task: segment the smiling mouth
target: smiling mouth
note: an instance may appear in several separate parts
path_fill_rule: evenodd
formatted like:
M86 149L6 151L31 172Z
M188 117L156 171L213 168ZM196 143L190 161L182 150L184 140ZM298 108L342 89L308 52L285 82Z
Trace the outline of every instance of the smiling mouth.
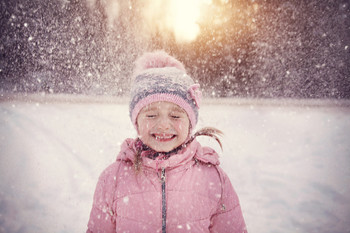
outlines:
M156 140L161 142L165 142L170 141L176 137L176 135L172 134L152 134L152 135L155 139Z

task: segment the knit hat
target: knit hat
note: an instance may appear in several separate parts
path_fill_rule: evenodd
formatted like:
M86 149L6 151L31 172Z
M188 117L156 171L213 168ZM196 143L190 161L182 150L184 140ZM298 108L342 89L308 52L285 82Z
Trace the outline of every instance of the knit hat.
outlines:
M192 129L195 127L198 119L198 111L201 99L201 92L199 88L199 84L195 84L191 77L185 73L186 71L182 63L173 57L172 57L163 51L154 51L156 52L146 53L135 61L134 81L131 92L131 99L129 109L130 117L136 129L137 127L137 117L142 108L154 102L163 101L174 103L181 107L188 114Z

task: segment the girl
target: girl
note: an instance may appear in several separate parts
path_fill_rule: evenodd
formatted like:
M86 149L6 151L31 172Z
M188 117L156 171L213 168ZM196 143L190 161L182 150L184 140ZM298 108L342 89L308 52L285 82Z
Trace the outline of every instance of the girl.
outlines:
M191 232L195 233L212 232L247 232L238 198L227 176L219 166L218 155L213 149L201 146L195 138L200 135L206 135L214 137L221 144L218 136L221 132L213 128L205 128L193 134L193 130L197 122L201 96L199 88L187 74L181 62L161 51L147 53L137 60L129 110L131 119L138 135L138 139L126 139L122 146L116 161L107 168L100 176L95 192L87 232L164 232Z

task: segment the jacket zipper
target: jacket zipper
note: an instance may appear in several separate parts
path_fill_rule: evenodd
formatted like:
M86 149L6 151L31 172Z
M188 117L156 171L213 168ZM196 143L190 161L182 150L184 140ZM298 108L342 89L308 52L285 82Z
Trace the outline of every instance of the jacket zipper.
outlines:
M166 179L165 168L162 168L161 171L161 179L162 197L162 233L166 233L166 217L167 213L166 202Z

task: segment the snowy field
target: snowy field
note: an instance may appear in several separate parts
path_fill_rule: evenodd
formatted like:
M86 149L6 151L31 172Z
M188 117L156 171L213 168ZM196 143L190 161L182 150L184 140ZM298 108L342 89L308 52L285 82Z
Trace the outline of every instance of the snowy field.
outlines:
M222 166L229 175L240 198L249 233L345 233L350 231L350 102L314 101L287 101L237 100L224 100L206 101L200 111L199 126L214 126L226 132L223 141L224 151L220 152ZM85 231L92 202L92 198L97 179L104 168L115 160L120 145L125 138L136 136L128 116L128 107L126 103L109 99L79 98L72 96L52 98L38 96L29 98L0 98L0 232L13 233L72 233ZM202 143L218 147L212 139L202 138Z

